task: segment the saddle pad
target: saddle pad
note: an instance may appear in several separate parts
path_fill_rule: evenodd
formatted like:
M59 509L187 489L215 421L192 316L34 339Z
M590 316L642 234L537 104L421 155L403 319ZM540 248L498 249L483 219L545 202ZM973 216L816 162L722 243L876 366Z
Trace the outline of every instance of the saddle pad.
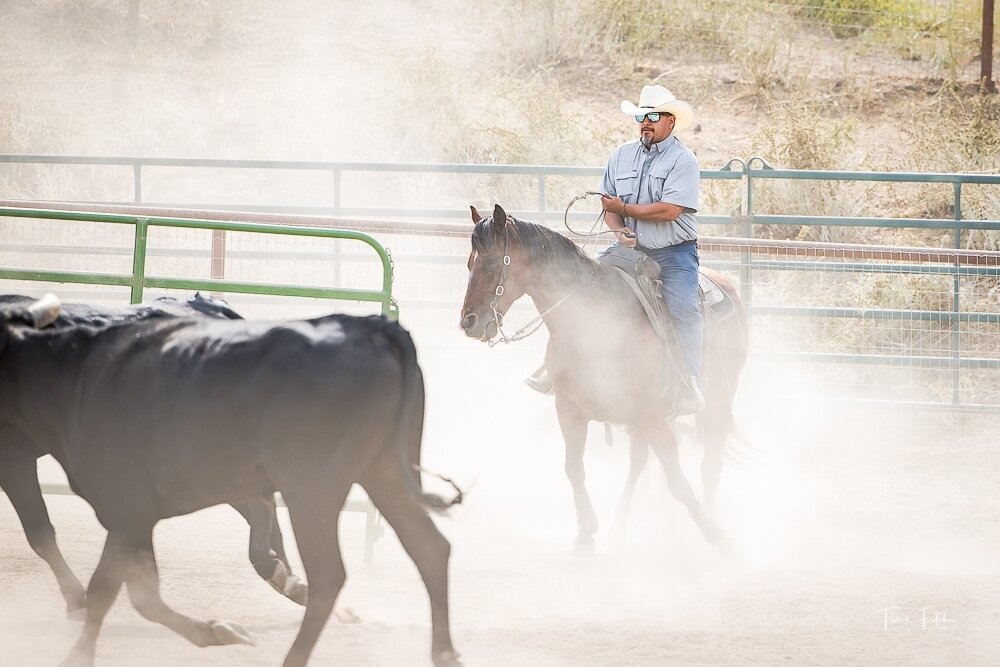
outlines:
M633 291L644 309L654 329L661 339L667 340L665 327L669 321L662 298L660 296L659 281L655 281L643 275L637 276L617 266L612 266Z
M699 287L701 294L702 303L709 307L719 303L725 299L725 292L708 277L699 271Z
M699 289L702 303L705 308L711 308L712 312L716 319L723 320L734 312L735 308L735 303L722 288L704 273L699 272Z

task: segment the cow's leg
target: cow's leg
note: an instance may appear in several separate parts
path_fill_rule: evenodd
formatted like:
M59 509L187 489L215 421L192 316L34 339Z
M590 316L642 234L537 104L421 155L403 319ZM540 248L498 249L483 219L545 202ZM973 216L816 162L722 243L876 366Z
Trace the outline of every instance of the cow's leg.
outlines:
M713 518L708 515L696 498L688 481L684 475L679 462L676 440L670 428L664 423L655 423L643 430L643 435L648 433L651 446L661 463L666 474L668 486L673 496L687 507L689 514L696 523L705 538L711 544L720 546L723 541L723 533Z
M57 545L55 533L43 500L37 476L37 465L35 456L12 448L7 451L0 452L0 488L6 492L18 516L30 546L40 557L46 561L54 574L66 605L67 618L81 620L85 617L86 596L84 587L70 569Z
M335 472L315 477L309 481L300 480L290 488L282 488L281 491L287 505L298 548L309 583L309 593L304 617L298 633L282 667L304 667L333 609L336 599L346 580L346 574L340 550L338 535L339 509L344 505L352 483Z
M616 510L616 521L614 531L619 537L624 537L630 513L632 500L637 482L647 463L649 455L649 444L630 435L630 446L629 471L624 489Z
M415 564L424 583L430 599L432 627L432 659L435 667L460 667L461 663L452 643L450 632L448 592L448 563L450 555L450 544L437 528L424 508L416 501L410 483L405 479L402 467L396 457L383 455L367 472L361 483L372 501L395 531L402 545Z
M88 585L86 616L82 632L66 660L62 663L62 667L89 667L93 665L96 642L103 620L118 594L124 579L127 556L126 546L115 532L109 532L101 558Z
M298 576L294 575L284 551L283 539L277 520L273 494L258 496L231 505L247 520L250 527L249 550L249 557L257 573L275 589L296 603L305 605L307 596L307 587Z
M242 643L253 644L246 630L237 624L221 621L202 621L190 618L174 611L164 603L160 596L158 571L152 544L152 534L150 530L149 534L130 542L129 557L125 570L129 596L134 607L145 619L167 626L199 647Z
M598 531L598 522L585 485L585 471L583 458L586 441L586 434L588 421L578 408L567 400L557 396L555 403L559 424L564 438L566 451L565 462L565 471L572 488L578 523L578 532L576 543L583 546L593 545L593 535Z

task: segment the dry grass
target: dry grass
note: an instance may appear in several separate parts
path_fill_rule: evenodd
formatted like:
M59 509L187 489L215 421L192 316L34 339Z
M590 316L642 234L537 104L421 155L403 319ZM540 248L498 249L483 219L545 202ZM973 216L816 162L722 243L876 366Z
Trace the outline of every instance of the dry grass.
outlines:
M681 135L709 169L731 158L759 154L778 167L997 171L996 103L957 83L969 80L968 21L956 13L943 19L928 6L893 0L829 0L803 9L801 3L640 0L499 0L485 8L447 0L425 7L396 0L359 12L301 2L279 7L257 0L189 0L169 6L141 2L137 22L128 17L128 3L19 0L0 9L12 39L3 54L0 84L10 93L0 105L0 151L382 161L602 164L612 145L630 139L634 130L617 112L617 103L653 79L695 104L699 126ZM868 194L863 187L832 187L767 195L772 210L851 215ZM535 200L522 181L498 179L477 185L484 200ZM963 204L970 217L998 217L996 194L971 192ZM561 204L581 190L580 183L552 183L548 200ZM834 230L795 230L779 235L850 240ZM42 194L52 183L26 184L21 174L17 189ZM997 240L973 234L969 245L995 248ZM889 198L883 214L903 214Z

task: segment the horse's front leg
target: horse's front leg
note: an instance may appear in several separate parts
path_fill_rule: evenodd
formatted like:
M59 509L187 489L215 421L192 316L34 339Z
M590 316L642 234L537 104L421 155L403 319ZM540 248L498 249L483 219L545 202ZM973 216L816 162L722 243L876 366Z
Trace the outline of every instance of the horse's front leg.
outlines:
M555 403L559 423L566 447L565 470L573 491L578 523L578 535L575 542L579 545L593 545L593 535L598 531L598 521L585 486L585 472L583 458L585 448L588 420L575 405L557 395Z
M666 474L668 487L672 495L685 506L708 543L722 548L726 546L726 539L721 528L696 498L691 487L680 466L676 440L670 428L664 423L657 422L643 431L649 434L649 443L660 461Z
M630 435L630 453L628 477L616 510L616 516L614 532L619 537L624 539L631 508L631 504L637 482L647 463L649 455L649 448L648 443Z

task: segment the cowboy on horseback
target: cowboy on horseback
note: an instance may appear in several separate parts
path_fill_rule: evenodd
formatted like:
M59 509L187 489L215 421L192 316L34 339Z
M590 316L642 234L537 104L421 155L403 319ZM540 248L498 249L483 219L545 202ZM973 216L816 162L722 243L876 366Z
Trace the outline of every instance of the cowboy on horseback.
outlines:
M693 110L687 102L676 99L670 91L660 85L646 85L641 90L638 104L623 100L620 109L639 123L640 137L622 145L612 151L602 182L602 205L609 228L616 232L617 242L598 257L615 251L615 246L634 248L656 261L660 268L661 292L672 323L680 363L678 388L673 413L680 415L695 413L704 406L701 384L704 322L699 303L698 283L699 265L696 212L699 205L700 168L696 156L673 135L674 130L689 127L693 121ZM537 372L525 381L531 388L548 393L551 384L546 376Z

